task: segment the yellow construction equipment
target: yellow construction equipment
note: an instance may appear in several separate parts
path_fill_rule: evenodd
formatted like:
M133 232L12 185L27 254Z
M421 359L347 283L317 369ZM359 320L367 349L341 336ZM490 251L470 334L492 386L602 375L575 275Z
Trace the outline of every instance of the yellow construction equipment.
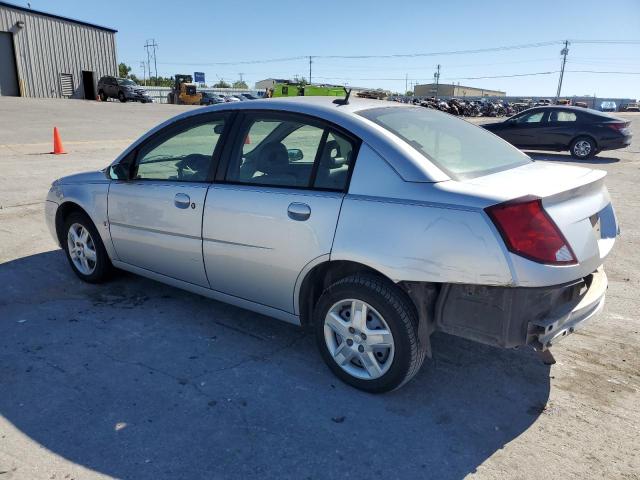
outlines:
M177 74L175 76L175 81L171 91L167 96L167 102L172 104L187 105L200 105L202 98L202 94L197 91L197 86L193 83L193 79L191 75Z

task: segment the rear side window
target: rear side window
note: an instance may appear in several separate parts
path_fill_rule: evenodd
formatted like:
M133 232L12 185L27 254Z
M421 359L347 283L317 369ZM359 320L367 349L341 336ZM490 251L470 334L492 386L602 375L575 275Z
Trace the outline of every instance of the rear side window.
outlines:
M362 116L374 122L403 140L423 155L429 161L454 178L471 178L523 165L532 161L527 156L503 140L484 129L452 116L420 107L384 107L357 112Z
M577 121L577 117L576 113L567 111L552 111L550 115L550 122L573 122Z
M307 122L302 117L277 115L277 117L248 116L241 129L240 137L241 145L237 145L233 150L225 179L230 182L266 186L297 188L310 188L342 191L347 187L348 175L353 161L354 141L319 123Z

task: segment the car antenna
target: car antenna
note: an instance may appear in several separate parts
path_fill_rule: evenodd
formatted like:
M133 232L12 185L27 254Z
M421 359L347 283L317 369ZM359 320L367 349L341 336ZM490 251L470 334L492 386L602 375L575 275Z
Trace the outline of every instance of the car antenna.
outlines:
M352 89L348 89L348 91L346 87L343 87L343 88L345 92L345 98L343 99L337 99L333 100L333 103L340 105L346 105L349 103L349 99Z

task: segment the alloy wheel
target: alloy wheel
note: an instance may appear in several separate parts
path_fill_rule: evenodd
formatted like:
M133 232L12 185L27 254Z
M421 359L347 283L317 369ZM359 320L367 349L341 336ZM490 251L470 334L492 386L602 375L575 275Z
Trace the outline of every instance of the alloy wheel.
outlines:
M583 157L587 157L591 152L592 147L591 146L590 142L586 140L579 140L574 146L574 152L576 156Z
M74 265L81 274L85 275L91 275L96 268L97 260L97 256L95 244L87 228L77 222L71 225L68 231L67 239L68 253Z

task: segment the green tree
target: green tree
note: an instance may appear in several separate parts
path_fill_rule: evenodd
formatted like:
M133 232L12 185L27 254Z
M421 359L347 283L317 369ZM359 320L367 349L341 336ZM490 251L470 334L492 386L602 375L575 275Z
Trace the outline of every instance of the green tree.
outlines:
M118 66L118 74L120 78L127 78L132 68L124 63L120 63Z
M213 88L230 88L231 86L230 84L226 82L222 79L220 79L217 83L213 85Z
M404 94L407 96L413 96L414 94L414 92L412 91L408 91Z
M239 81L235 81L232 86L237 89L248 89L248 87L247 83L242 80L237 80Z

